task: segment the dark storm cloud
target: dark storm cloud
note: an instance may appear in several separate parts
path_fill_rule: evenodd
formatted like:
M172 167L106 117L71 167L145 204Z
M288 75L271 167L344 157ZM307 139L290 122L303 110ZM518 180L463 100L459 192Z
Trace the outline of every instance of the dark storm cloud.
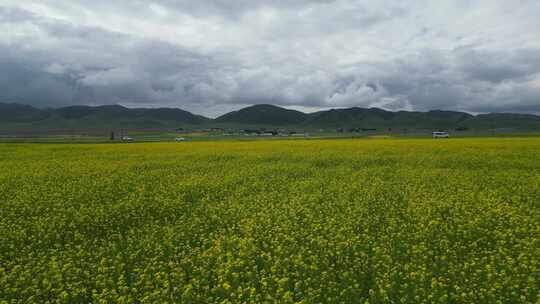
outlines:
M519 79L540 72L540 52L536 49L520 49L512 51L494 51L482 52L469 49L457 51L460 68L471 80L479 80L497 83L507 80Z
M76 83L71 79L61 76L54 75L40 71L40 69L33 65L21 62L4 62L0 61L0 69L2 72L0 75L0 83L2 90L1 94L4 101L14 101L32 104L47 105L47 106L58 105L69 103L75 100L77 95L77 90Z
M540 38L539 3L525 0L519 8L503 1L466 1L416 2L390 1L386 2L341 0L329 1L167 1L38 1L5 1L0 8L0 101L23 102L45 107L69 104L110 104L175 106L211 115L247 104L268 103L314 109L353 106L424 110L445 109L489 112L500 111L540 112Z
M139 39L123 34L103 30L98 28L73 25L58 21L36 19L29 12L24 20L33 24L46 38L45 46L37 42L33 48L27 48L28 41L24 40L9 44L0 43L0 65L3 72L0 76L1 96L3 100L29 103L40 106L52 106L66 104L83 103L149 102L147 101L170 102L178 97L189 101L197 96L197 88L211 81L208 77L208 72L220 67L215 67L209 58L172 45L166 42L147 39ZM199 94L202 99L205 94Z

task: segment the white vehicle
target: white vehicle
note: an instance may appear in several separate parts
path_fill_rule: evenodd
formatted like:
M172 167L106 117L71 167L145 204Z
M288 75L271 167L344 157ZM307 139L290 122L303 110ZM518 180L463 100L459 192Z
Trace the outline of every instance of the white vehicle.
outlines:
M122 136L122 141L134 141L134 138L126 136L124 136L123 138Z
M433 139L434 138L448 138L450 137L448 132L436 131L437 132L432 132Z
M175 139L176 142L182 142L187 140L183 137L178 137L176 138Z

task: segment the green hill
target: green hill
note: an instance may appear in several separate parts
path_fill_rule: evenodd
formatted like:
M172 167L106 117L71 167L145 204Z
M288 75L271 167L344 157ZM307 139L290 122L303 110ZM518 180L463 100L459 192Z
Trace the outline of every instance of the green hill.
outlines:
M308 119L303 123L308 126L331 128L350 127L376 127L385 125L391 120L394 115L394 113L375 108L369 109L354 107L355 108L341 109L333 109L325 111L322 111L310 114Z
M220 123L239 125L266 126L274 126L297 125L302 123L307 119L308 115L299 111L291 110L272 105L264 104L247 107L237 111L230 112L215 119L215 122Z
M420 129L427 128L453 128L468 125L468 122L475 117L467 113L450 111L442 111L438 110L426 112L411 112L407 111L391 112L376 108L370 108L368 109L355 107L346 109L334 109L310 114L308 119L304 123L306 126L340 128L416 128Z
M477 115L474 119L474 127L479 128L487 129L488 128L506 128L529 129L540 129L540 116L525 114L494 113L484 114Z
M31 106L13 103L0 103L0 123L21 123L38 121L43 120L47 118L51 115L51 111L37 109Z
M128 108L118 105L96 106L71 106L54 109L39 109L25 105L0 103L0 131L8 132L13 131L23 131L76 130L90 131L97 130L107 130L113 128L148 129L187 127L206 125L211 119L176 108Z
M502 113L481 114L476 116L462 112L437 110L425 112L403 111L393 112L375 108L360 108L334 109L307 114L302 112L265 104L251 106L225 114L215 119L211 119L176 108L128 108L120 105L92 106L71 106L54 109L39 109L28 105L0 103L0 133L21 132L47 132L51 130L61 130L100 131L120 128L139 129L207 128L212 127L245 128L284 128L309 129L358 128L381 129L387 128L404 129L448 129L463 128L483 130L499 128L510 128L520 130L540 130L540 117L535 115Z

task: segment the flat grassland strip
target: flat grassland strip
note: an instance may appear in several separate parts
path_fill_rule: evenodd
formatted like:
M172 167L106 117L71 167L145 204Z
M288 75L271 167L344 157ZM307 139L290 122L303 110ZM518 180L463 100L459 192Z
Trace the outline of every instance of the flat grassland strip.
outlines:
M413 140L404 139L214 142L115 144L0 144L0 302L168 303L385 303L390 302L413 303L538 303L540 288L540 139L536 138Z

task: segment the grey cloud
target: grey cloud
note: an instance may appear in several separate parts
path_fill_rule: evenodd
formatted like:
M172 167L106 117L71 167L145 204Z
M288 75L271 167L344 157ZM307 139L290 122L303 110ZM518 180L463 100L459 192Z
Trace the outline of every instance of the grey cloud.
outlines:
M8 7L4 7L0 6L0 23L11 23L22 22L36 18L34 14L28 11L21 9Z
M140 0L125 2L114 2L102 0L95 0L93 3L95 7L110 9L127 12L138 12L142 10L151 13L153 8L158 7L170 12L177 13L188 14L197 17L217 16L221 18L229 18L234 19L239 17L252 11L264 8L283 9L291 9L296 10L306 6L336 3L340 1L332 0L300 0L278 1L250 0L238 0L234 1L222 0L191 1L189 0L158 0L150 2ZM59 4L60 7L66 8L87 7L87 1L81 0L72 0L69 5ZM45 0L49 5L58 5L58 1Z
M80 97L75 81L66 77L51 74L40 70L38 66L31 65L20 62L0 62L0 71L1 69L0 80L1 96L3 100L27 103L36 105L47 106L52 106L72 103Z
M418 110L441 109L475 111L503 111L539 112L540 96L540 44L530 37L540 38L540 33L530 26L540 24L535 15L540 6L530 1L524 4L527 8L505 16L506 27L480 35L470 29L477 25L464 18L458 23L450 17L459 18L462 8L472 11L480 5L446 1L440 3L391 1L384 4L372 1L222 1L103 1L7 1L0 9L0 101L25 102L44 107L71 104L111 104L176 106L210 115L247 104L266 103L305 108L322 108L355 106ZM486 1L481 4L498 10L496 4ZM484 16L489 21L500 22L497 16Z
M459 51L458 58L461 71L465 73L471 80L478 80L496 83L500 82L529 76L540 71L540 56L537 49L533 50L527 49L526 50L487 52L482 52L471 50Z

